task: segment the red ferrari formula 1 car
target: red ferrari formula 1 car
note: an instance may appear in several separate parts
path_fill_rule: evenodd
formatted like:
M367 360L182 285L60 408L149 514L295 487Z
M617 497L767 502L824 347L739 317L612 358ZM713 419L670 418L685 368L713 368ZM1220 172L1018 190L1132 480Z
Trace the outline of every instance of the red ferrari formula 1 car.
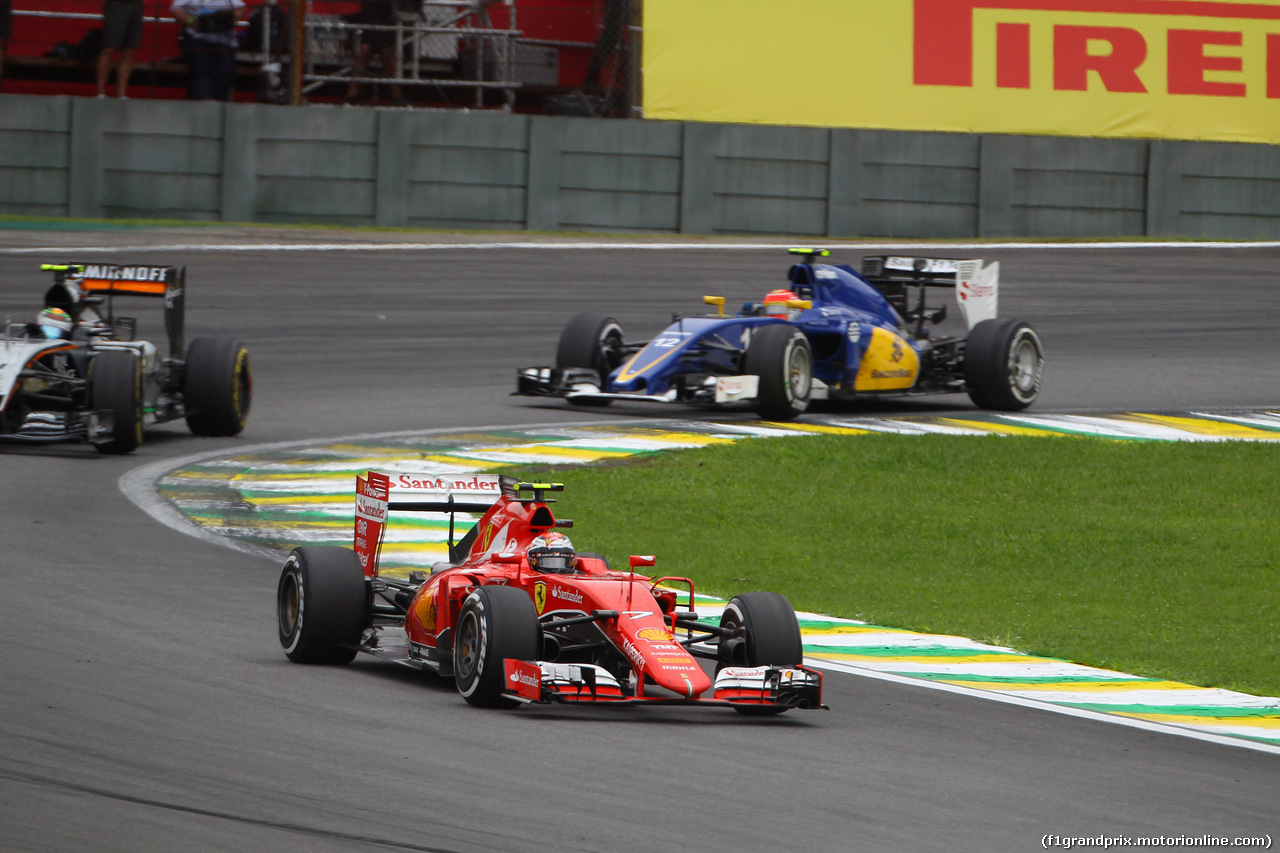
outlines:
M502 476L369 475L357 478L354 547L312 546L294 548L282 569L277 596L279 639L291 661L309 663L347 663L359 652L452 678L468 704L486 707L513 707L529 703L692 704L726 706L746 714L771 715L793 708L821 708L821 673L802 665L801 637L795 613L785 598L772 592L747 592L731 599L717 624L697 621L693 582L686 578L645 576L635 569L656 565L653 556L631 556L629 571L612 570L602 556L553 548L573 522L556 518L545 493L564 490L559 484L527 484ZM449 513L449 560L400 580L379 575L379 553L389 514L393 511ZM457 513L481 513L481 519L455 544L454 525Z

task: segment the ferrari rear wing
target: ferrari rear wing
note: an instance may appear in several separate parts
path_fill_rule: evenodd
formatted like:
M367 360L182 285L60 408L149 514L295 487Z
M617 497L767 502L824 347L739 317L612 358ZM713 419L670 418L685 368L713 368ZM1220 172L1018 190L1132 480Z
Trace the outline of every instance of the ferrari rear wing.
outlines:
M999 262L984 266L982 258L966 260L882 255L862 257L861 277L879 289L904 319L922 311L908 309L906 288L910 286L921 288L922 293L920 302L923 307L923 289L927 287L953 288L956 292L956 300L968 328L972 329L977 323L997 316Z
M448 543L451 561L457 556L466 540L455 544L454 529L456 513L486 513L499 498L515 496L516 479L508 476L477 474L462 476L434 473L390 474L370 470L367 477L356 476L354 534L354 550L367 577L377 577L379 554L390 511L447 513L449 517Z

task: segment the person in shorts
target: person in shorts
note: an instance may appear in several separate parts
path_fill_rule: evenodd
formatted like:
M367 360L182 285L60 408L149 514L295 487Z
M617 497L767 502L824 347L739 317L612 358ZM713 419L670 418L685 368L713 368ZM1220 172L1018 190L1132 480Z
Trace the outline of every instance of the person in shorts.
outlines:
M355 48L354 62L351 75L357 78L364 76L375 51L380 58L383 75L394 80L399 77L399 51L395 42L395 34L393 30L380 29L363 31ZM360 8L356 13L345 18L347 23L356 25L367 24L382 26L395 26L399 16L398 0L362 0ZM388 86L393 106L409 106L399 83L394 82ZM345 99L346 104L357 104L361 83L350 82Z
M97 94L99 98L106 97L107 83L110 75L112 55L119 50L120 57L117 73L117 96L126 99L126 92L133 65L134 52L141 43L143 27L143 0L104 0L103 17L103 47L99 54L97 62Z

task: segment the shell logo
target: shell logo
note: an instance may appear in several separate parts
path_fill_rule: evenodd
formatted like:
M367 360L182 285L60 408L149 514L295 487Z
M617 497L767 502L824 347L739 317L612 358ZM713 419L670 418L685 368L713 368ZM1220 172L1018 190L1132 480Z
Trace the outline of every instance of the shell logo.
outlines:
M655 641L668 641L672 639L672 635L668 632L661 629L651 627L640 630L637 634L637 638Z

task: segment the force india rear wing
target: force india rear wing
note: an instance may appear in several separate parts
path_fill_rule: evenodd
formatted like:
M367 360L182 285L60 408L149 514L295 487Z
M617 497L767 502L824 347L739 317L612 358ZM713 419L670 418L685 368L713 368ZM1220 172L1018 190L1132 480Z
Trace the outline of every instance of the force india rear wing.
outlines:
M121 295L129 296L160 297L164 299L164 320L169 341L171 358L182 358L185 352L184 329L185 267L168 266L63 263L59 264L42 264L41 270L54 273L54 283L45 294L45 307L61 308L69 313L74 320L79 320L86 307L106 301L105 322L113 326L122 325L129 326L133 321L120 325L114 314L114 297Z
M379 554L390 511L447 513L450 519L448 541L450 561L459 561L466 539L459 543L454 542L454 522L457 513L485 513L502 497L515 497L516 479L500 475L473 474L461 476L434 473L396 474L369 471L367 477L356 476L354 534L354 549L366 577L377 577Z
M905 302L905 288L909 286L955 288L957 303L968 328L972 329L978 322L997 317L999 262L984 266L982 259L963 260L894 256L863 256L861 276L882 291L892 304L897 299Z

